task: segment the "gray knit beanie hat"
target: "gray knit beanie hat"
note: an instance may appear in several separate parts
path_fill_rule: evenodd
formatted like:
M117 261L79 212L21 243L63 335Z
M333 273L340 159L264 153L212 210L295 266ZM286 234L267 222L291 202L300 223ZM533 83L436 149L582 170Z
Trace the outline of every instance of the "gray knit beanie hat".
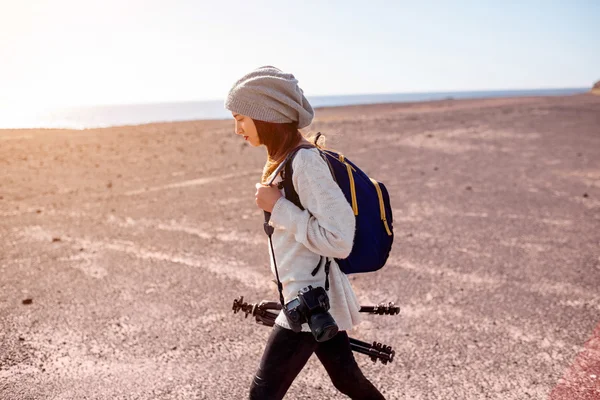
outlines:
M314 115L314 111L298 85L298 81L292 74L284 72L273 66L262 66L247 74L237 81L229 91L225 104L225 108L233 112L241 114L257 120L276 123L285 123L298 122L298 128L303 128L311 124Z

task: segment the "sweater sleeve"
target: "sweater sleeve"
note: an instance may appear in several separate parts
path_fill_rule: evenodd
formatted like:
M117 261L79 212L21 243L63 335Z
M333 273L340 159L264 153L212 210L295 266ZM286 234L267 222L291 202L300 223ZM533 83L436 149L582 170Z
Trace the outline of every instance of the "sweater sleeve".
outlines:
M287 230L293 234L297 242L301 243L314 253L328 257L345 258L351 253L355 231L355 218L352 208L334 179L327 163L316 150L303 149L298 152L293 160L293 171L292 182L299 196L300 202L306 210L302 210L284 197L279 198L273 209L270 222L275 228Z

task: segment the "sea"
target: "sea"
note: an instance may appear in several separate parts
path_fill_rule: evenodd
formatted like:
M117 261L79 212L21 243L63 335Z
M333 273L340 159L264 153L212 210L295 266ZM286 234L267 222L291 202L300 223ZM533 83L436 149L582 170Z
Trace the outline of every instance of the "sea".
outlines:
M223 108L223 100L201 101L158 103L76 107L46 110L28 114L21 114L0 110L0 129L43 128L57 128L78 129L97 128L127 125L136 125L157 122L164 122L215 119L231 119L231 113ZM563 88L555 89L506 90L498 91L472 91L413 93L343 95L331 96L321 96L307 97L313 108L337 106L385 103L414 102L448 99L470 99L535 96L557 96L578 94L588 92L590 88Z

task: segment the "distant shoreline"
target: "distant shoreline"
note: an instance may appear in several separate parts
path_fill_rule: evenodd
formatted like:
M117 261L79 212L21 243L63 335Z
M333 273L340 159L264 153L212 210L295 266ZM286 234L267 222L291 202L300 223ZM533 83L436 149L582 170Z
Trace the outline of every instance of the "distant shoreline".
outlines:
M11 115L4 118L0 113L0 130L13 129L68 129L79 130L142 125L173 122L226 120L230 118L228 111L224 109L222 101L206 101L204 102L186 102L87 107L55 110L44 115L25 116L11 120ZM458 101L471 100L479 101L491 99L530 98L580 95L590 93L589 89L579 88L559 89L459 92L415 93L332 96L322 96L309 99L315 110L320 111L332 108L400 104L424 104L443 101Z

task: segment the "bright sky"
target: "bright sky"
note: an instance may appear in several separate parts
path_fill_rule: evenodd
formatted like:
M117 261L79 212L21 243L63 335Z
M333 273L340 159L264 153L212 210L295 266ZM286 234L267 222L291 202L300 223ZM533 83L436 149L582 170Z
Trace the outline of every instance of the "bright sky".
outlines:
M49 107L75 105L118 104L223 99L235 80L260 65L273 65L295 75L308 96L346 94L535 88L589 87L600 78L600 1L512 1L432 1L304 1L101 0L0 0L0 107Z

